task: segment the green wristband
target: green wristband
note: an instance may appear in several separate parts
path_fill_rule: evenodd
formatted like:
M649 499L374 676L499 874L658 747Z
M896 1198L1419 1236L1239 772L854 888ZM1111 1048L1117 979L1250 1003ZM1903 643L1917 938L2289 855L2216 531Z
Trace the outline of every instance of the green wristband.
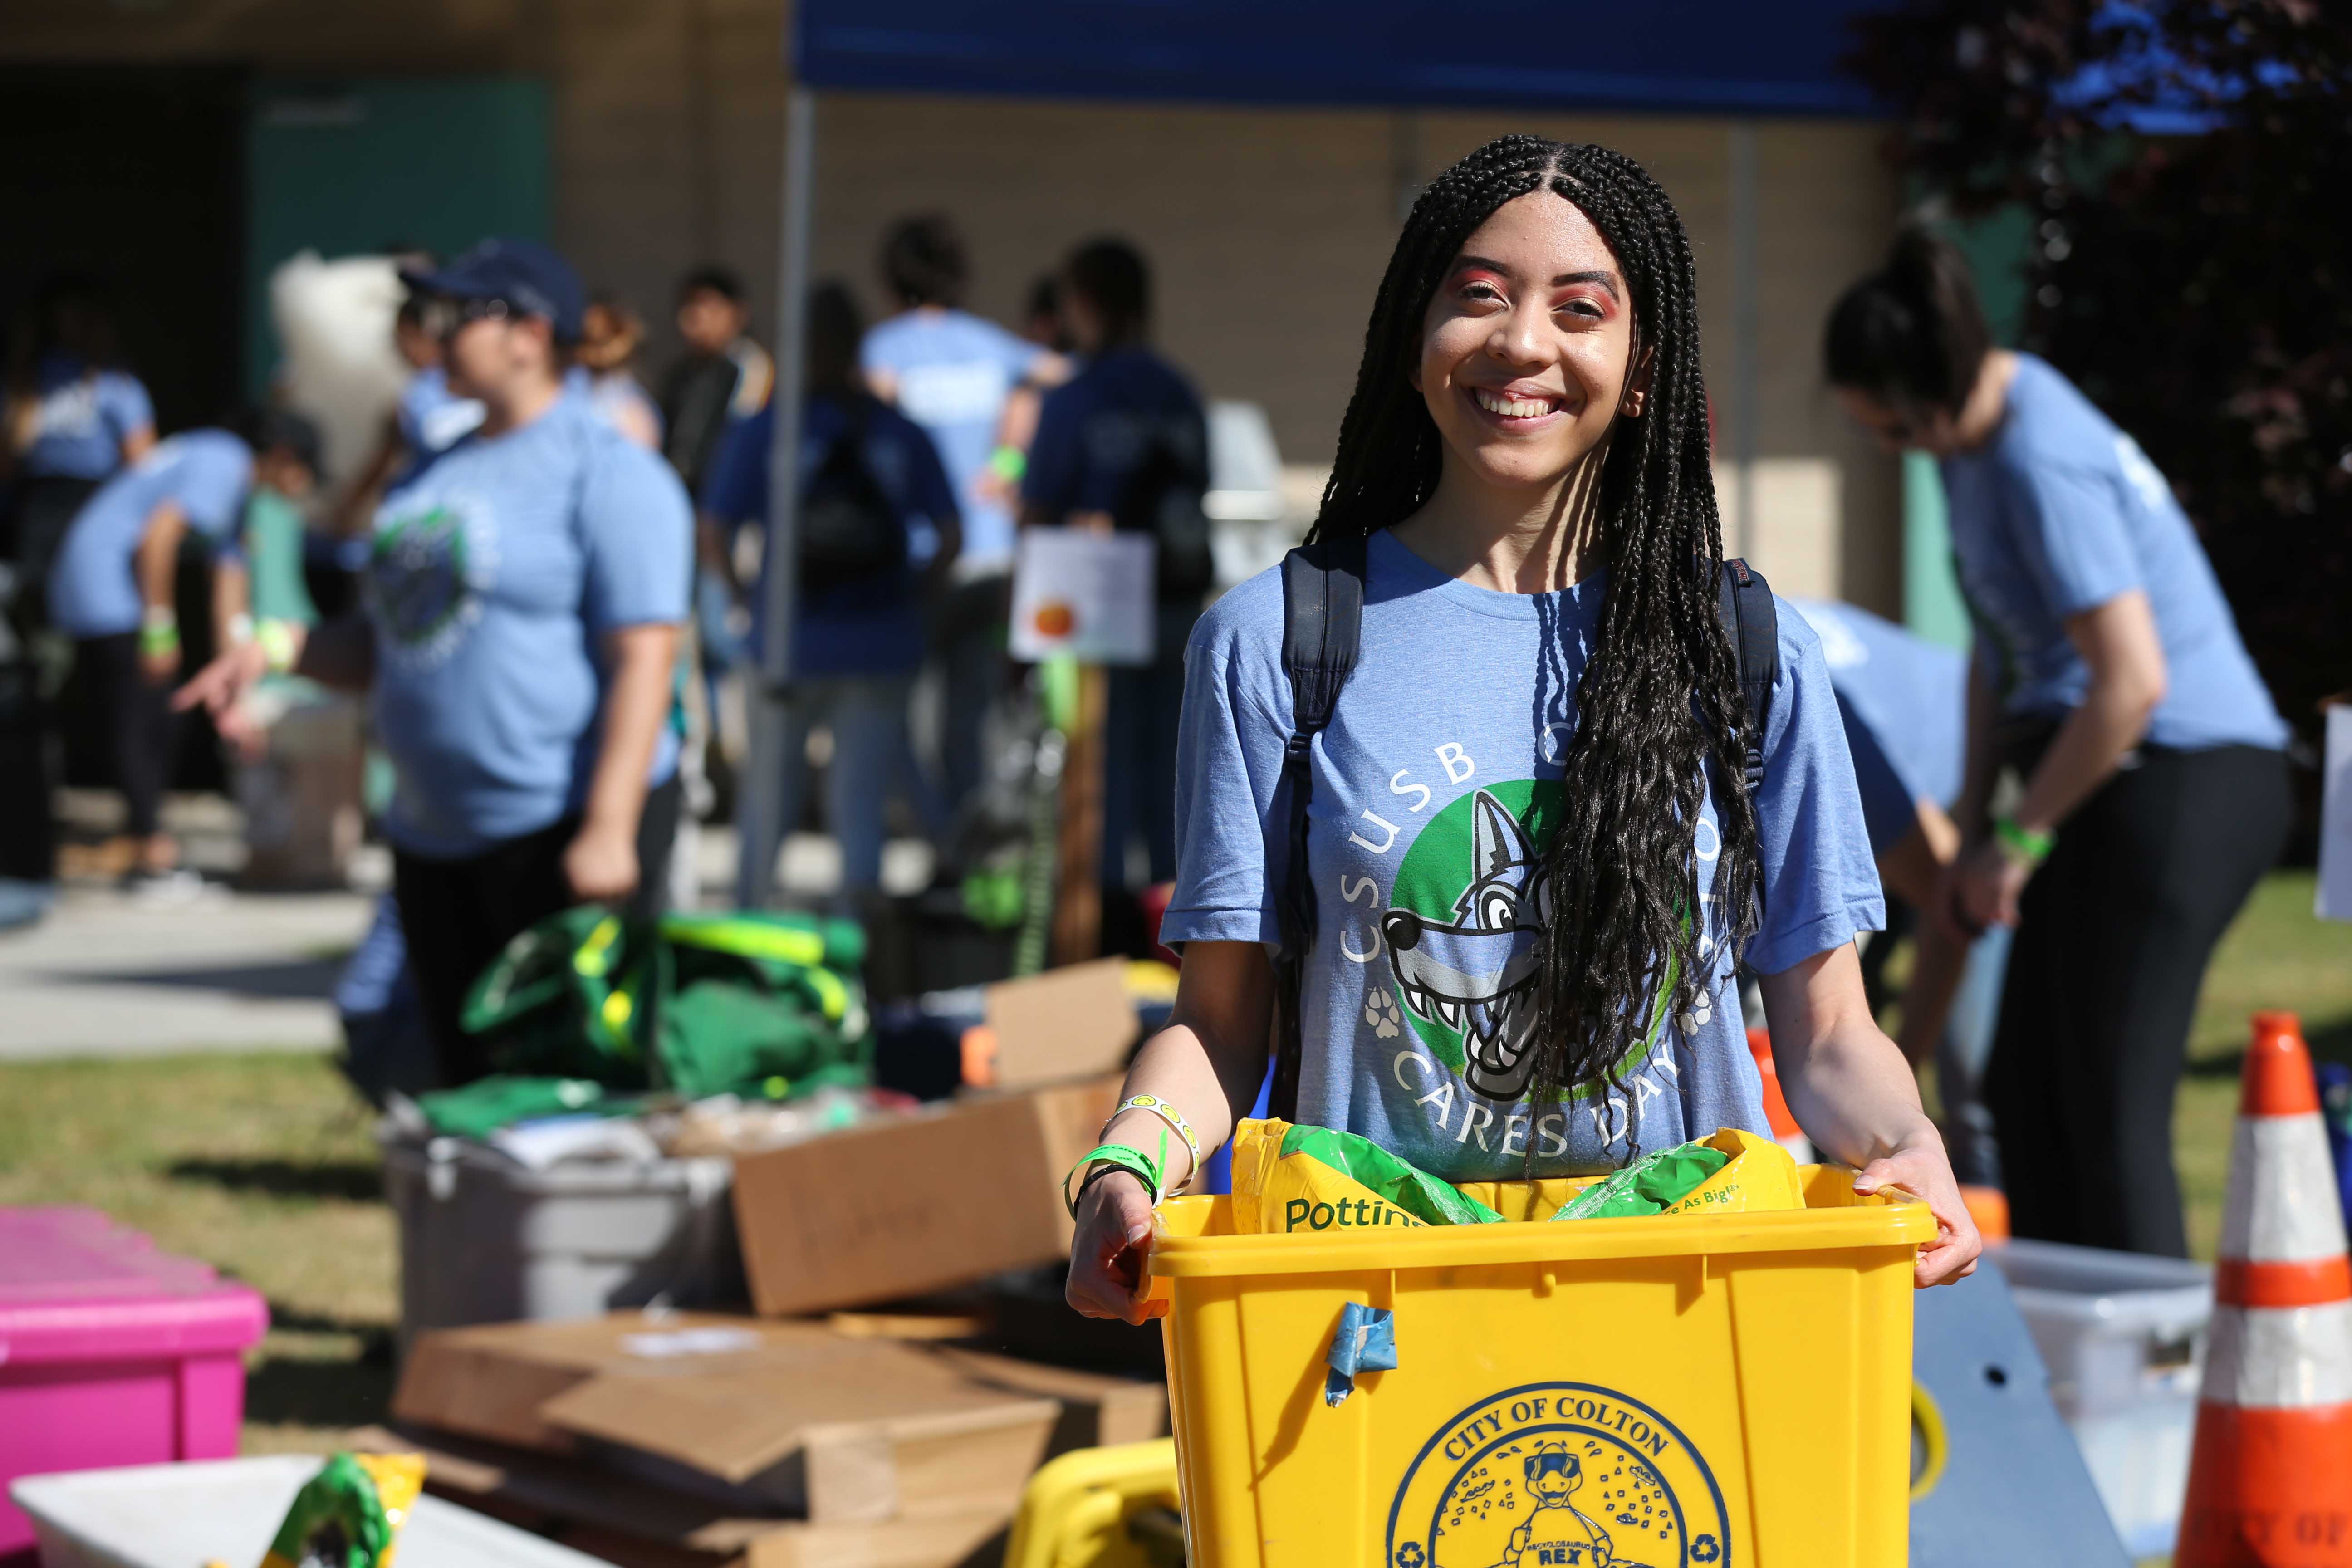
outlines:
M1997 842L2009 858L2029 868L2038 868L2051 853L2056 841L2055 832L2037 832L2022 827L2011 816L2004 816L1994 820L1993 831Z
M1094 1166L1103 1166L1107 1174L1109 1170L1123 1170L1137 1176L1145 1186L1155 1207L1161 1195L1160 1166L1148 1155L1127 1145L1103 1144L1083 1155L1063 1178L1062 1186L1066 1207L1075 1219L1078 1199L1095 1175ZM1070 1184L1073 1176L1082 1177L1075 1193Z
M175 621L152 621L140 627L139 645L142 653L154 654L177 652L181 646L180 633Z
M1017 483L1024 477L1026 467L1026 454L1022 448L1008 444L997 447L988 460L988 467L997 477L1009 483Z

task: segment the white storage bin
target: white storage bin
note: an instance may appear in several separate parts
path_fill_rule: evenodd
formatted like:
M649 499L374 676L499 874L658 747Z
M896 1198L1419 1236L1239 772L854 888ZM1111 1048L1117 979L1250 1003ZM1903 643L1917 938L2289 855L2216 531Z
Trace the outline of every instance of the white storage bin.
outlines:
M2162 1556L2173 1549L2185 1494L2206 1339L2214 1302L2210 1269L2190 1262L2020 1239L1989 1249L1988 1256L2002 1269L2048 1370L2053 1400L2074 1435L2116 1531L2134 1557Z
M83 1471L26 1478L11 1484L11 1496L35 1524L43 1568L188 1568L215 1561L242 1565L260 1563L297 1491L320 1468L318 1457L281 1456ZM399 1535L397 1560L402 1568L610 1568L596 1559L427 1495L418 1499Z
M400 1226L403 1350L416 1331L479 1322L579 1318L658 1302L682 1307L724 1305L743 1298L730 1196L732 1164L726 1158L579 1160L534 1169L486 1144L467 1139L393 1136L383 1144L386 1193Z

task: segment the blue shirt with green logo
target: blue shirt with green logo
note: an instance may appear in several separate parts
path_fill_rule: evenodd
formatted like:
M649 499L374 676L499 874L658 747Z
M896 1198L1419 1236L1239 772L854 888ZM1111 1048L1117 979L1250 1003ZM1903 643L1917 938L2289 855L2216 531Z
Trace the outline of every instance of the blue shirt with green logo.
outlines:
M1362 1134L1448 1181L1482 1180L1542 1174L1598 1171L1729 1126L1769 1135L1710 887L1719 847L1711 790L1696 838L1695 882L1708 919L1699 950L1713 968L1698 1006L1629 1036L1615 1086L1595 1084L1539 1108L1528 1100L1536 940L1549 896L1539 854L1559 815L1576 688L1597 633L1605 577L1538 596L1494 593L1446 576L1383 531L1370 540L1360 660L1313 752L1308 860L1320 921L1306 974L1299 1120ZM1190 643L1178 780L1179 874L1163 940L1277 942L1289 814L1279 783L1293 705L1281 658L1283 607L1279 571L1267 571L1220 599L1201 619ZM1781 672L1772 695L1759 803L1762 891L1759 930L1746 956L1758 972L1776 973L1883 924L1883 903L1842 722L1817 637L1785 603L1779 611Z
M578 391L570 390L532 423L492 437L467 435L394 490L376 513L364 596L378 638L373 706L378 733L397 774L386 832L397 847L434 858L460 858L551 825L583 806L596 753L606 666L602 639L619 627L684 621L691 556L691 508L667 465L610 428ZM651 778L664 781L676 765L677 736L664 727Z

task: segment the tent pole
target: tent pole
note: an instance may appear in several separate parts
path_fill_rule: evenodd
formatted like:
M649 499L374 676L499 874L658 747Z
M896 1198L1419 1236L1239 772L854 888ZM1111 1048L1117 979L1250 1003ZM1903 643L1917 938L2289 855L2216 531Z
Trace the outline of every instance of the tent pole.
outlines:
M790 825L781 820L791 701L791 658L796 596L800 456L805 369L804 340L814 174L815 100L812 89L795 83L788 99L774 347L773 434L770 458L770 500L761 620L761 647L745 775L739 795L739 860L736 903L740 909L765 908L774 900L777 853Z
M1736 527L1726 552L1752 557L1759 544L1756 476L1760 406L1758 150L1755 121L1738 118L1729 131L1729 167L1733 292L1733 408Z

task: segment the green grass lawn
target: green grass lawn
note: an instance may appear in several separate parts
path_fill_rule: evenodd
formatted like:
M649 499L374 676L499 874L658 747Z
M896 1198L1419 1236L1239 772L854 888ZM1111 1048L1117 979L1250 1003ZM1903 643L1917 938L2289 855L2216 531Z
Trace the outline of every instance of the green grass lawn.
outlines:
M254 1359L246 1433L248 1450L331 1447L337 1431L383 1417L390 1389L389 1334L397 1310L394 1225L381 1197L369 1113L324 1058L268 1054L0 1066L0 1204L81 1204L101 1208L170 1250L203 1258L265 1293L275 1326ZM2313 876L2285 871L2268 879L2221 946L2200 1003L2176 1127L2193 1247L2209 1258L2218 1229L2240 1056L2251 1012L2270 1006L2298 1010L2320 1055L2352 1063L2352 926L2323 924L2312 917Z
M382 1194L369 1110L322 1056L261 1054L0 1065L0 1205L89 1205L152 1237L161 1248L205 1259L267 1297L274 1326L250 1363L245 1436L247 1452L331 1447L337 1431L383 1418L391 1389L390 1332L397 1312L395 1232Z

